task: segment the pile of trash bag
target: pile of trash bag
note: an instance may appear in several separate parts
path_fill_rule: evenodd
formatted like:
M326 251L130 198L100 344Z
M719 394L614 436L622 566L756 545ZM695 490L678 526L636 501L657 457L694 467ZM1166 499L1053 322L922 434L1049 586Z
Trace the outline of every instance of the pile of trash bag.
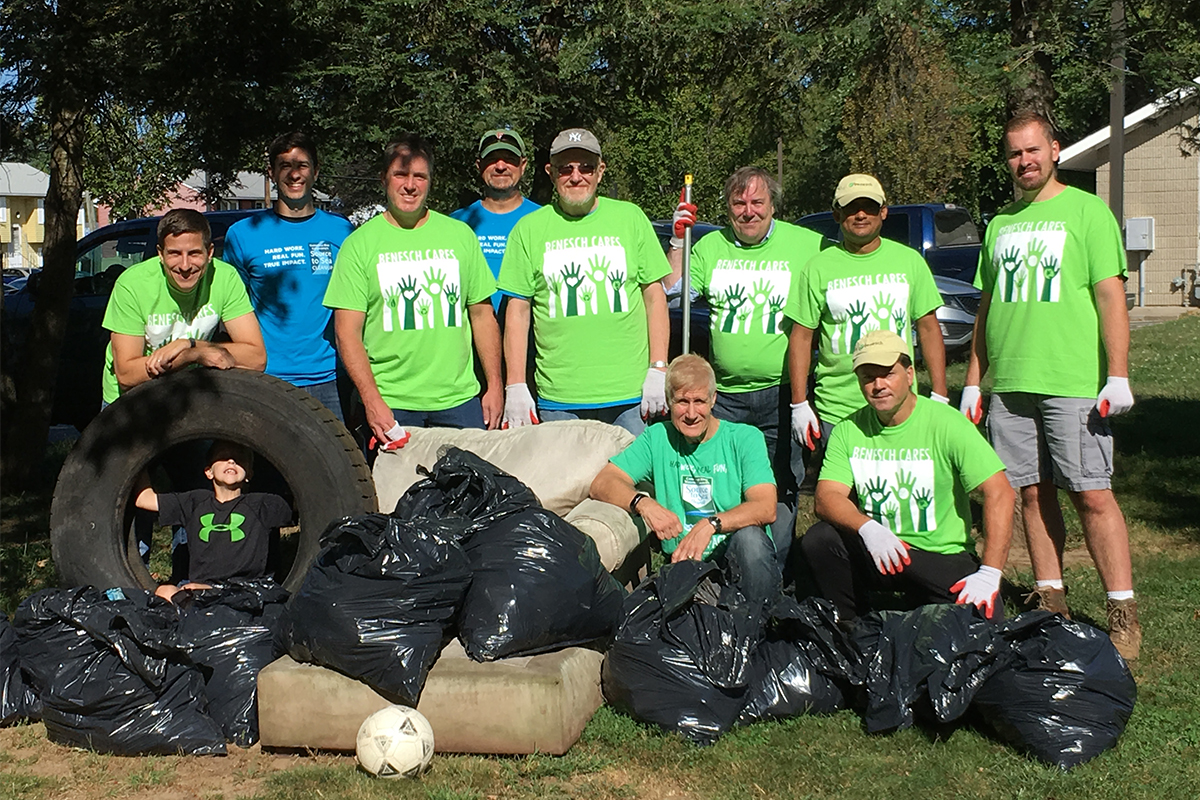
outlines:
M44 590L22 601L13 619L22 666L42 704L42 717L49 738L57 743L118 755L159 754L223 755L227 751L221 726L209 715L201 671L190 659L180 633L178 609L146 591L85 587L68 590Z
M258 741L257 674L278 656L274 644L275 631L288 596L287 591L270 579L253 580L234 580L201 590L186 590L175 594L174 601L180 612L182 638L191 658L201 669L205 682L204 690L209 703L209 714L220 724L226 739L243 748L249 747Z
M0 727L11 725L22 720L35 720L39 718L41 710L40 702L32 688L26 685L21 669L18 648L17 635L6 614L0 611Z
M471 578L469 561L459 542L466 525L460 518L405 520L382 514L368 514L332 526L322 537L322 548L297 593L288 601L279 623L279 645L296 660L322 665L364 681L392 702L415 707L430 669L450 635Z
M468 655L478 661L537 654L570 646L608 644L621 621L624 590L603 566L593 540L545 508L522 482L472 453L454 447L447 448L424 479L416 483L401 497L393 514L419 525L422 519L461 519L467 523L461 542L470 560L472 578L458 622L459 637Z

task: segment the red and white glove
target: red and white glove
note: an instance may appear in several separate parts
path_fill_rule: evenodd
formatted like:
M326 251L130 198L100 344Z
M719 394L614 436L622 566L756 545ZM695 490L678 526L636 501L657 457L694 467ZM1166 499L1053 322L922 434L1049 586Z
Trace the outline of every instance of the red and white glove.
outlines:
M696 220L697 206L684 200L686 190L681 190L679 203L672 218L672 237L669 242L672 249L682 249L684 244L683 239L686 229L694 226Z
M963 388L960 404L960 410L972 423L977 424L981 421L983 412L981 391L979 385L968 385Z
M642 419L647 421L653 418L667 415L669 410L665 390L665 371L652 367L648 371L643 384L640 410Z
M911 563L907 545L885 526L877 521L869 519L858 530L878 570L883 574L896 574L902 572L904 566Z
M793 436L797 442L803 443L809 450L815 449L815 440L821 437L820 423L814 411L810 405L809 400L804 402L791 404L791 420Z
M411 435L397 422L384 435L385 439L381 443L373 435L368 443L368 449L375 449L378 447L385 451L392 451L403 448L409 440Z
M949 588L949 592L959 592L956 604L972 604L983 610L987 618L993 618L1002 576L1001 570L981 564L977 572L967 576Z
M1129 411L1135 403L1130 389L1128 378L1122 377L1109 376L1105 385L1101 390L1097 398L1097 408L1101 417L1115 416Z
M535 403L526 383L519 383L506 386L502 428L516 428L533 424L539 424L540 420L537 416Z
M931 390L930 399L943 404L949 404L949 398L940 394L936 393Z

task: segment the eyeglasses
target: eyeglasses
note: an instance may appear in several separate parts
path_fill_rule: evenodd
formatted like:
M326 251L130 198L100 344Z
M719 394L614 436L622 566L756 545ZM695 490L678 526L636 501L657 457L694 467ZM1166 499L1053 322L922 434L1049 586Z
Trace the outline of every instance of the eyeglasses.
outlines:
M576 169L583 176L589 176L595 173L598 165L591 163L570 163L557 165L555 168L559 177L569 177Z

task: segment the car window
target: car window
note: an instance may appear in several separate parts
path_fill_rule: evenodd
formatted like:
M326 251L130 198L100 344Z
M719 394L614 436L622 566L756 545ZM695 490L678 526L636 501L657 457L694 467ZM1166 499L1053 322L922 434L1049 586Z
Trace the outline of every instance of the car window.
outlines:
M935 242L938 247L947 247L969 245L978 245L980 241L979 232L968 211L961 208L947 208L934 213Z
M148 229L141 231L123 231L99 242L80 255L77 261L76 270L79 276L99 275L115 265L125 268L145 260L147 252L153 250L155 243L153 231Z
M881 234L883 237L909 246L909 215L905 213L892 212L889 208L888 216L883 222Z

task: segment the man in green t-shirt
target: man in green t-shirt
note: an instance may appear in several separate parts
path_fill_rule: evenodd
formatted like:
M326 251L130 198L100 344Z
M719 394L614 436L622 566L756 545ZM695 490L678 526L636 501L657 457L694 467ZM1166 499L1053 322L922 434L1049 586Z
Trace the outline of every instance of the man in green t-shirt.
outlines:
M893 331L875 330L858 340L851 359L855 377L867 405L836 425L829 440L815 495L815 512L820 519L799 542L822 595L834 603L845 622L870 610L870 590L904 591L917 603L968 603L980 607L989 618L1003 617L1003 604L997 598L1010 544L1015 495L1004 475L1004 466L980 434L950 407L918 396L914 390L914 373L907 343ZM974 554L968 492L978 489L983 494L983 522L986 540L982 565Z
M402 446L408 440L407 427L497 428L502 410L499 331L490 300L496 286L475 235L467 225L427 208L434 159L428 143L418 135L406 133L385 149L381 178L387 197L387 209L350 234L341 246L323 303L333 309L338 353L362 400L372 437L388 449ZM479 353L487 386L480 398L472 344Z
M793 436L815 452L821 440L826 441L833 426L864 405L852 368L851 355L859 339L871 330L893 330L908 343L910 359L914 325L931 381L932 399L948 403L945 376L945 349L935 311L943 303L927 264L917 251L880 236L888 211L884 191L878 180L871 175L851 174L839 181L833 200L833 216L841 228L843 241L818 253L801 271L784 313L794 323L789 337L788 357L791 380ZM818 335L814 401L808 399L807 378L813 355L814 334Z
M103 327L111 332L103 377L103 398L106 406L134 386L194 364L219 369L239 367L262 371L267 361L259 326L242 282L232 266L214 258L210 226L202 213L189 209L173 209L163 216L157 227L158 256L130 267L116 281L105 312ZM213 344L212 340L222 322L231 341Z
M580 418L601 420L640 434L646 419L667 413L664 383L669 334L666 300L660 281L670 270L647 216L634 204L597 196L605 168L598 139L587 129L570 129L560 132L551 143L548 171L556 187L555 201L519 219L509 236L497 284L508 297L504 340L507 381L504 411L505 427L516 427L545 420ZM536 404L525 380L529 330L531 323L536 347L535 374L539 396Z
M590 491L592 498L628 509L642 518L672 561L720 559L727 564L748 600L762 609L779 594L781 575L770 528L776 513L776 489L762 434L752 426L719 420L713 412L717 391L712 367L700 355L684 354L673 360L664 377L670 410L670 420L650 425L624 451L613 457L594 480ZM648 481L654 485L655 498L636 490L635 484Z
M1001 210L987 227L975 283L982 291L961 409L975 423L982 418L981 378L991 368L995 380L987 424L993 445L1006 465L1011 484L1020 490L1025 530L1040 607L1069 616L1061 573L1065 533L1058 497L1059 487L1068 491L1107 594L1108 623L1114 644L1127 661L1137 657L1142 636L1134 599L1129 542L1125 520L1111 489L1113 442L1107 418L1131 409L1133 402L1128 380L1129 326L1125 295L1125 252L1117 220L1098 197L1064 185L1055 174L1060 146L1048 121L1035 113L1015 117L1005 126L1005 153L1020 199Z
M710 308L711 347L718 392L714 413L723 420L753 425L763 432L781 500L775 528L781 560L785 560L793 532L796 489L805 476L801 447L793 445L790 430L791 391L788 385L787 346L791 323L782 314L801 267L821 250L824 240L819 233L773 218L783 190L769 172L759 167L741 167L726 180L724 193L730 225L699 240L691 250L690 285L693 297L704 296ZM664 282L669 296L680 291L683 263L683 232L695 223L696 206L681 201L674 216L668 259L673 272Z

